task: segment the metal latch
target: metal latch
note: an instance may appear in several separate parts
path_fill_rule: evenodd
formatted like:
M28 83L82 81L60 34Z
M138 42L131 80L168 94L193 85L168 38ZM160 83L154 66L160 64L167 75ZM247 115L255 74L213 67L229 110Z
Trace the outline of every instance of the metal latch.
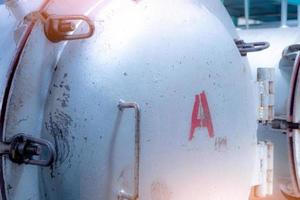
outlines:
M288 60L293 62L295 61L298 54L300 50L300 44L294 44L292 45L291 45L285 48L282 53L282 57Z
M25 164L41 166L49 166L53 163L55 155L55 150L53 145L49 141L42 139L35 138L31 136L28 136L24 134L19 134L14 136L6 142L0 143L0 156L8 156L11 161L18 164ZM41 158L43 154L45 158Z
M92 36L95 30L95 26L93 21L88 18L87 16L81 15L59 15L49 14L46 12L42 12L36 11L38 12L33 12L26 16L25 19L32 20L39 20L43 23L44 27L44 31L47 38L52 42L56 43L61 41L72 40L86 39ZM80 22L84 22L87 26L87 31L83 33L74 33L76 29L76 27Z
M257 70L257 74L258 94L258 99L259 103L258 112L258 121L264 123L264 124L269 123L274 119L274 83L275 69L273 68L258 68Z
M247 53L251 52L255 52L260 51L266 49L270 46L269 42L257 42L247 43L242 40L239 40L235 39L234 41L242 56L247 56Z

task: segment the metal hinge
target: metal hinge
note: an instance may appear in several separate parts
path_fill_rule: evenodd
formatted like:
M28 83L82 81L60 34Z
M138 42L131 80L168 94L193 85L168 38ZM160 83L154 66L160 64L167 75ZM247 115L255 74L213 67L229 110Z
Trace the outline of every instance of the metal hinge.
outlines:
M257 71L258 94L259 107L258 108L258 121L265 124L271 122L274 118L274 81L275 69L273 68L258 68Z
M46 36L51 42L55 43L68 40L75 40L84 39L88 38L92 36L95 30L94 22L87 17L88 16L80 15L59 15L49 14L45 12L33 12L26 16L26 19L33 20L39 20L43 23L44 27L44 32ZM83 33L74 33L79 23L80 23L84 21L87 26L87 31Z
M24 134L18 134L9 139L8 141L0 143L0 156L7 156L13 162L19 164L25 164L41 166L49 166L53 163L55 156L55 150L53 144L48 141L43 139L35 138L31 136L28 136Z
M235 39L234 41L242 56L247 56L247 53L251 52L255 52L263 50L268 48L271 45L267 42L257 42L247 43L242 40L239 40Z

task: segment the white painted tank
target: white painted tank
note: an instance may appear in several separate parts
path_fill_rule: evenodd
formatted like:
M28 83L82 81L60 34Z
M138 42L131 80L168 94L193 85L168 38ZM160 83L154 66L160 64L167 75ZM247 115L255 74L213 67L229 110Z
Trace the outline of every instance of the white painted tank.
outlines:
M247 55L252 71L252 76L256 78L257 68L275 68L275 118L280 119L286 119L290 116L287 112L289 109L289 105L291 81L292 72L294 67L294 59L287 59L284 52L289 46L299 44L300 40L300 28L263 28L259 29L239 30L238 33L243 40L248 41L267 41L270 43L270 47L263 51ZM279 200L285 199L280 190L291 182L289 160L289 149L287 141L287 136L279 131L273 130L265 126L259 126L258 133L258 140L268 140L274 142L274 195L270 199ZM294 58L297 56L294 52Z
M57 43L53 43L46 39L42 23L38 22L29 37L20 59L13 81L5 115L4 138L10 138L18 133L24 133L51 141L55 146L56 158L51 168L42 168L35 166L13 164L8 158L3 161L2 199L9 200L29 199L36 200L77 200L106 199L173 200L199 199L214 200L248 200L255 170L256 148L256 105L254 99L254 83L249 66L244 62L234 42L234 29L224 25L228 16L224 14L223 23L210 11L213 4L208 1L180 0L151 0L138 1L124 0L102 1L96 4L92 1L57 1L52 2L47 9L48 13L59 14L87 14L95 23L95 32L90 39ZM225 12L219 10L213 7L216 13ZM78 27L77 32L83 31Z

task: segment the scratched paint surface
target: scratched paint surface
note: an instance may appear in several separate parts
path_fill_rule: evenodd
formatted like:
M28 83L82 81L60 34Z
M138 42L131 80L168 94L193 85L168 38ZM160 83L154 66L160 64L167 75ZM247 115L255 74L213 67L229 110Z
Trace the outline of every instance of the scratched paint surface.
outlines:
M7 139L19 133L27 134L39 138L43 138L41 131L43 124L40 123L43 116L45 101L48 95L48 90L56 60L56 56L59 50L59 44L55 45L52 44L45 38L42 26L36 26L31 35L20 59L12 85L8 102L5 123L5 136ZM25 165L21 165L19 166L7 160L4 164L4 174L8 200L23 199L30 199L39 198L40 193L39 178L39 168ZM53 118L57 117L54 113ZM63 123L61 119L59 123Z
M142 137L140 181L140 200L156 199L184 200L199 196L207 196L207 200L223 200L227 197L244 196L251 178L245 171L250 171L252 133L242 128L252 126L251 113L242 118L241 114L252 106L247 100L251 94L243 64L238 58L239 54L229 35L224 34L220 35L215 32L227 33L221 23L202 7L198 7L180 0L164 1L153 0L134 3L127 1L113 1L96 13L96 36L88 40L69 43L62 55L54 80L58 81L68 72L68 83L70 87L68 107L61 100L61 92L55 90L49 98L46 112L53 113L58 107L72 117L72 125L67 129L73 139L71 166L67 161L54 169L56 174L61 173L63 179L59 176L47 177L47 170L43 171L50 199L62 199L62 193L65 200L117 199L117 193L122 190L131 193L133 184L132 176L134 137L134 114L130 111L119 115L117 105L120 99L137 102L141 108L141 129ZM240 110L235 107L241 101L245 104ZM229 121L243 120L229 127ZM169 11L167 16L157 10ZM215 51L222 55L217 60ZM239 190L233 189L236 184L240 186ZM242 99L236 95L236 93L242 93ZM239 161L246 156L247 162ZM215 43L225 48L216 48ZM227 78L235 76L234 81ZM80 190L80 197L76 196Z

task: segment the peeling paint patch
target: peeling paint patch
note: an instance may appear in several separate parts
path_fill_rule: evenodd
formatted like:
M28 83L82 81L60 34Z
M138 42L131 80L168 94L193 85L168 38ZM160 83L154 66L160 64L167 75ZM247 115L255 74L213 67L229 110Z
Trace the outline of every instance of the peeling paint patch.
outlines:
M14 188L9 184L8 183L7 190L8 194L10 194L10 191Z
M63 80L58 83L52 85L54 86L52 87L57 88L61 90L61 95L59 95L56 99L56 101L60 102L62 108L68 107L70 96L70 90L71 90L69 85L66 83L67 81L66 79L68 75L66 72L63 76Z
M61 81L60 82L59 84L53 84L53 87L60 88L62 91L62 95L60 95L60 96L56 98L56 101L60 102L61 106L61 107L66 108L64 107L68 107L70 96L70 90L71 90L69 85L65 82L68 80L65 80L67 78L68 74L66 72L63 77L64 80Z
M70 95L69 93L63 93L62 96L63 97L57 98L57 102L58 100L60 102L62 107L64 108L68 106Z
M58 167L60 166L67 161L68 161L72 158L70 141L72 140L70 128L72 126L73 120L68 114L60 110L56 109L56 110L53 114L51 111L48 115L48 119L46 123L45 121L45 126L48 133L53 137L55 146L56 153L57 155L55 160L54 167Z

